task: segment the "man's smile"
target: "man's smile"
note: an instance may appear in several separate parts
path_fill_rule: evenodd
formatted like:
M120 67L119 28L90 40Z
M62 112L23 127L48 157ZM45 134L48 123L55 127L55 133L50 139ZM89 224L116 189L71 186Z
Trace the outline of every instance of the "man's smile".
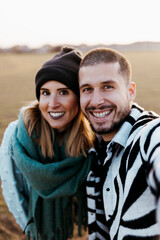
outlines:
M98 118L103 118L110 114L112 110L108 111L100 112L95 113L97 112L90 112L92 115Z

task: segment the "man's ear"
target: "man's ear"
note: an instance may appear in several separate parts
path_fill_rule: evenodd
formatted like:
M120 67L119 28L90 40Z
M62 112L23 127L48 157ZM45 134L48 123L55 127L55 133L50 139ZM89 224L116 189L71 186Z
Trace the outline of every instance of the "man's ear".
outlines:
M132 82L129 84L129 88L130 100L134 100L136 96L136 86L134 82Z

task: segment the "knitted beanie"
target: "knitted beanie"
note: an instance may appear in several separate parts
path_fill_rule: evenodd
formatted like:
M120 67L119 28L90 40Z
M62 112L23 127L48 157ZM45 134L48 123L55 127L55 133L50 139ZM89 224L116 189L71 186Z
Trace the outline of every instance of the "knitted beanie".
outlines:
M60 82L65 85L70 89L77 95L79 96L78 74L79 69L79 65L82 58L82 54L79 50L69 47L63 47L60 53L56 54L53 58L44 63L41 68L36 75L35 79L36 89L36 96L39 101L40 93L40 89L42 85L48 81L50 81L54 80Z

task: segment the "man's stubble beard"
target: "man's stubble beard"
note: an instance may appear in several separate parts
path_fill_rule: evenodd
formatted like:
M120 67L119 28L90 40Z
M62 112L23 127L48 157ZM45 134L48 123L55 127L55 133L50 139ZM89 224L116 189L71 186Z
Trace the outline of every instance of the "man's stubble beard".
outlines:
M121 111L118 115L117 113L118 120L116 122L115 118L113 118L113 122L111 124L108 128L101 128L103 127L100 127L104 125L103 123L99 124L100 125L99 129L98 126L96 129L94 126L87 116L87 114L83 113L84 115L88 120L90 124L91 128L95 133L100 135L109 134L118 130L119 130L122 125L128 116L130 112L131 109L130 108L126 108L125 111L123 109L123 114Z

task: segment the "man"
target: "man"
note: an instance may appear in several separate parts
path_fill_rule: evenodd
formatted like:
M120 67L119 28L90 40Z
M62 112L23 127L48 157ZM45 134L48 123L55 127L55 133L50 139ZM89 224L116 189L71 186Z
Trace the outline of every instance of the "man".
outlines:
M96 152L96 156L87 179L87 194L88 210L89 232L89 239L130 240L142 239L145 240L157 239L160 234L160 226L156 221L156 217L157 201L160 178L158 169L160 160L159 148L160 142L160 120L158 116L152 112L148 112L133 102L136 95L135 83L131 82L131 67L129 62L122 54L110 49L96 49L89 52L84 58L81 63L79 73L80 97L81 108L83 113L89 121L94 131L97 135L97 140L95 146Z

